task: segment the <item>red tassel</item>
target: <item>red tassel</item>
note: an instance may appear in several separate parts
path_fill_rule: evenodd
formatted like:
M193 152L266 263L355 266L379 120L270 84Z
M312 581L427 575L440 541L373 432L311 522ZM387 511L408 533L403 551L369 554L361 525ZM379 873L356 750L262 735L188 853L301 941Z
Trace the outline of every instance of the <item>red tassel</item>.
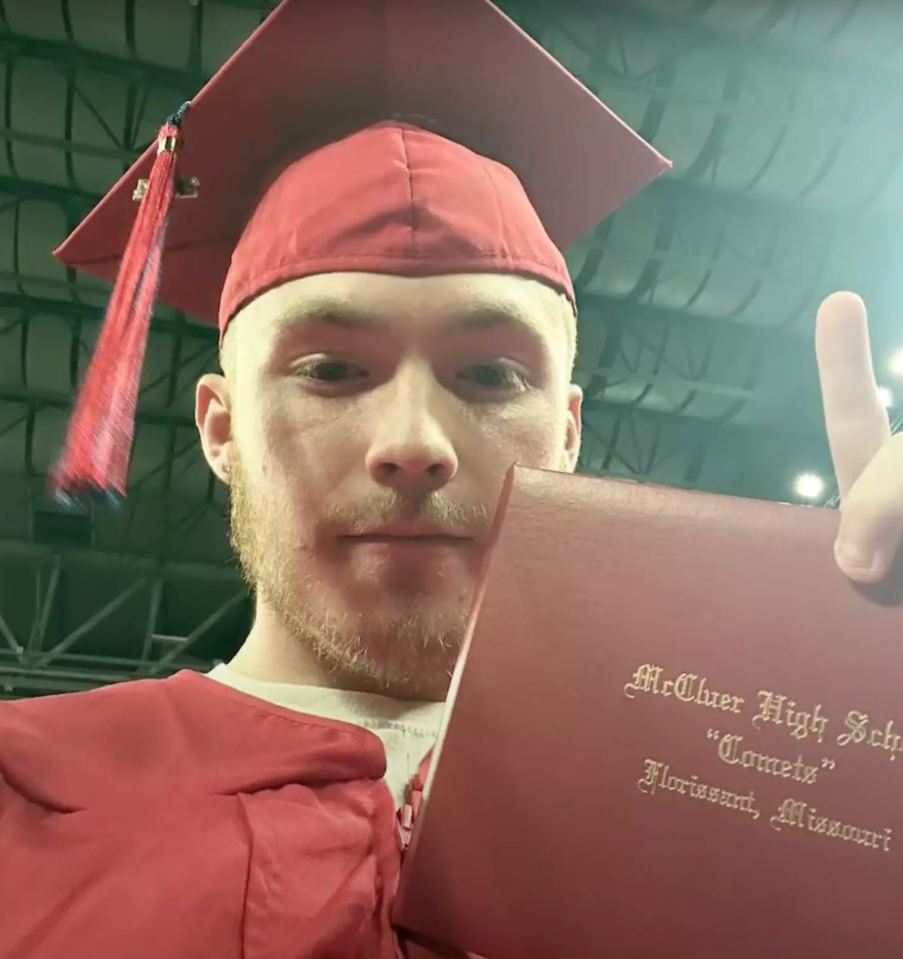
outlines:
M103 494L115 498L124 497L133 438L138 392L153 307L158 289L165 234L176 189L176 168L182 118L190 105L186 103L162 127L158 136L158 151L117 275L93 357L86 372L69 424L65 445L59 461L50 476L50 488L60 500Z

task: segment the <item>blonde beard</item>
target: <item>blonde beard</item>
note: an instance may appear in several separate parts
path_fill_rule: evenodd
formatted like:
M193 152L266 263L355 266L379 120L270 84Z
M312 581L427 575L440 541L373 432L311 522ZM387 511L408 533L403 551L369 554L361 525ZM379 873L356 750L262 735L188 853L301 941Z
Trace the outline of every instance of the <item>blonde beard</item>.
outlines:
M323 602L323 591L312 578L297 569L293 551L286 541L284 528L266 496L254 495L237 453L233 453L230 464L230 540L246 582L265 600L295 640L313 651L327 671L356 676L384 689L443 686L450 678L464 637L469 609L466 603L459 608L440 611L418 609L413 595L409 610L382 617L376 609L366 615L336 611Z

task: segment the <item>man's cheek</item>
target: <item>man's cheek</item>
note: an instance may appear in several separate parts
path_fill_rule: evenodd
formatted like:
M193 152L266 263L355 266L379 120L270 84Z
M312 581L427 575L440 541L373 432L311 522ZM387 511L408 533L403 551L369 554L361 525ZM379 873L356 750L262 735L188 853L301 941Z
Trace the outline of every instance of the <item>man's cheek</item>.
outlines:
M506 470L515 461L527 467L546 468L559 461L563 441L559 441L559 434L548 421L541 418L537 415L536 419L500 424L490 435L487 448L491 450L491 456L499 468Z
M279 407L272 408L263 404L255 417L244 424L249 447L256 451L256 460L266 475L276 474L291 467L292 462L300 457L301 449L306 437L306 431L297 416L293 416L290 410Z

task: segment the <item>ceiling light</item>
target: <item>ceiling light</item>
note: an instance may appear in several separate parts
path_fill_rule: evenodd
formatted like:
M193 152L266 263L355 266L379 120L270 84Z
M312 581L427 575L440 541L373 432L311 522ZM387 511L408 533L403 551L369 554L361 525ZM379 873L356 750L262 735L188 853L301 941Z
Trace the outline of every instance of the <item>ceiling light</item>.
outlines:
M794 483L794 488L797 495L802 498L808 500L816 500L823 494L825 486L824 482L821 477L813 473L804 473L797 476Z

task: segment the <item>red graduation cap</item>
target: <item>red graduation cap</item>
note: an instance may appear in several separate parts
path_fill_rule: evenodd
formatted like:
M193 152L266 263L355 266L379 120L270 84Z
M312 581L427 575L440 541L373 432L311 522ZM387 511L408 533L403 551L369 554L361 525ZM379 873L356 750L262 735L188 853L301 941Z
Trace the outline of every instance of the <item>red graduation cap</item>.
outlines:
M165 122L159 136L54 254L65 264L115 283L101 334L73 413L63 454L50 481L60 496L102 491L123 497L148 328L154 298L219 328L221 335L241 305L280 282L316 273L357 270L416 275L456 272L509 272L535 277L574 298L562 251L671 165L515 24L486 0L284 0L193 99Z

